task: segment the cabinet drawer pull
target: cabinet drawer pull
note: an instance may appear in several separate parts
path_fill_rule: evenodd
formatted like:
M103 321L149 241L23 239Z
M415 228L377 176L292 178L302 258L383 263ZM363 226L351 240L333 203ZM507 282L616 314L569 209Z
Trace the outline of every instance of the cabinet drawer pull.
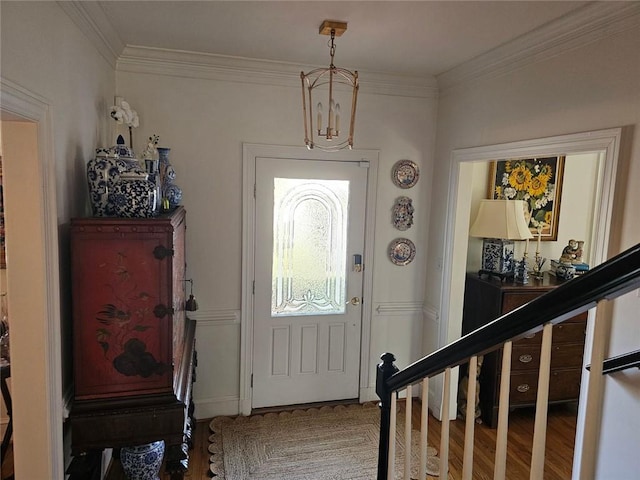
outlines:
M519 360L522 363L528 363L532 361L533 359L532 355L528 354L522 354L524 355L520 355Z
M521 384L517 386L517 391L521 393L523 393L527 392L530 388L529 384Z

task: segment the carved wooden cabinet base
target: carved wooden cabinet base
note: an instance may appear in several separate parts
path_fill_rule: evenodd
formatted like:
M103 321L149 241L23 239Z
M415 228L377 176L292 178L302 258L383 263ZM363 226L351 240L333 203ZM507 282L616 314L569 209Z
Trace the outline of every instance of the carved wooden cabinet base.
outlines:
M195 424L191 394L196 363L195 342L195 323L185 317L185 210L179 206L173 213L154 218L93 218L73 219L71 223L71 256L74 347L74 400L69 419L73 460L67 471L71 480L99 479L102 449L137 446L165 440L165 467L172 479L182 478L188 467L188 453Z

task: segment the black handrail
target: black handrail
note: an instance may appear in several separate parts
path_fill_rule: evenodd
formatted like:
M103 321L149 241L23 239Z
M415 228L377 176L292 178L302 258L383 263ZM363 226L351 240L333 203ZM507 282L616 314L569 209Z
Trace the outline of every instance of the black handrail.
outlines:
M613 373L635 367L640 368L640 350L635 350L635 351L609 358L603 362L603 368L602 373L603 375ZM587 370L591 370L591 365L586 365Z
M392 391L397 391L426 377L430 377L442 372L447 368L459 365L467 361L471 356L484 354L497 348L508 340L517 339L541 329L543 325L550 322L556 324L594 307L599 300L612 299L640 286L640 243L588 272L563 284L517 309L510 312L399 371L387 380L386 385Z
M640 286L640 243L586 273L565 283L528 303L506 314L408 366L394 374L388 375L395 368L392 354L386 353L381 357L383 362L378 365L376 391L381 400L382 412L390 408L391 395L396 392L424 378L439 374L447 368L454 367L466 362L473 356L487 353L498 348L507 341L517 339L540 330L547 323L557 324L589 309L595 307L598 302L605 299L610 300L619 296ZM381 421L380 452L388 450L388 445L383 448L382 439L389 437L389 425ZM382 462L386 466L387 459L379 458L378 480L386 480L386 467L382 473Z

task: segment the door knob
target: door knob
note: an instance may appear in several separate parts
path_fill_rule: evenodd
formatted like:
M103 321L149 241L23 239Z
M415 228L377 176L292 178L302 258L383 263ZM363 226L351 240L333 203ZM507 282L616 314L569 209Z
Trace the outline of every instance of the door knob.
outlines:
M360 298L358 297L353 297L350 301L349 303L352 305L356 306L360 304Z

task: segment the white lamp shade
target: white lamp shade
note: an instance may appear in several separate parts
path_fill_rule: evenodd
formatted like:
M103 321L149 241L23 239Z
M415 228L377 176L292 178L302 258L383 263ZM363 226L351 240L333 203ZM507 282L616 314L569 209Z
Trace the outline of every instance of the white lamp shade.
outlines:
M524 214L526 206L525 202L521 200L486 200L481 200L479 210L476 218L470 230L470 235L474 237L491 238L515 240L522 240L534 237L529 228Z

